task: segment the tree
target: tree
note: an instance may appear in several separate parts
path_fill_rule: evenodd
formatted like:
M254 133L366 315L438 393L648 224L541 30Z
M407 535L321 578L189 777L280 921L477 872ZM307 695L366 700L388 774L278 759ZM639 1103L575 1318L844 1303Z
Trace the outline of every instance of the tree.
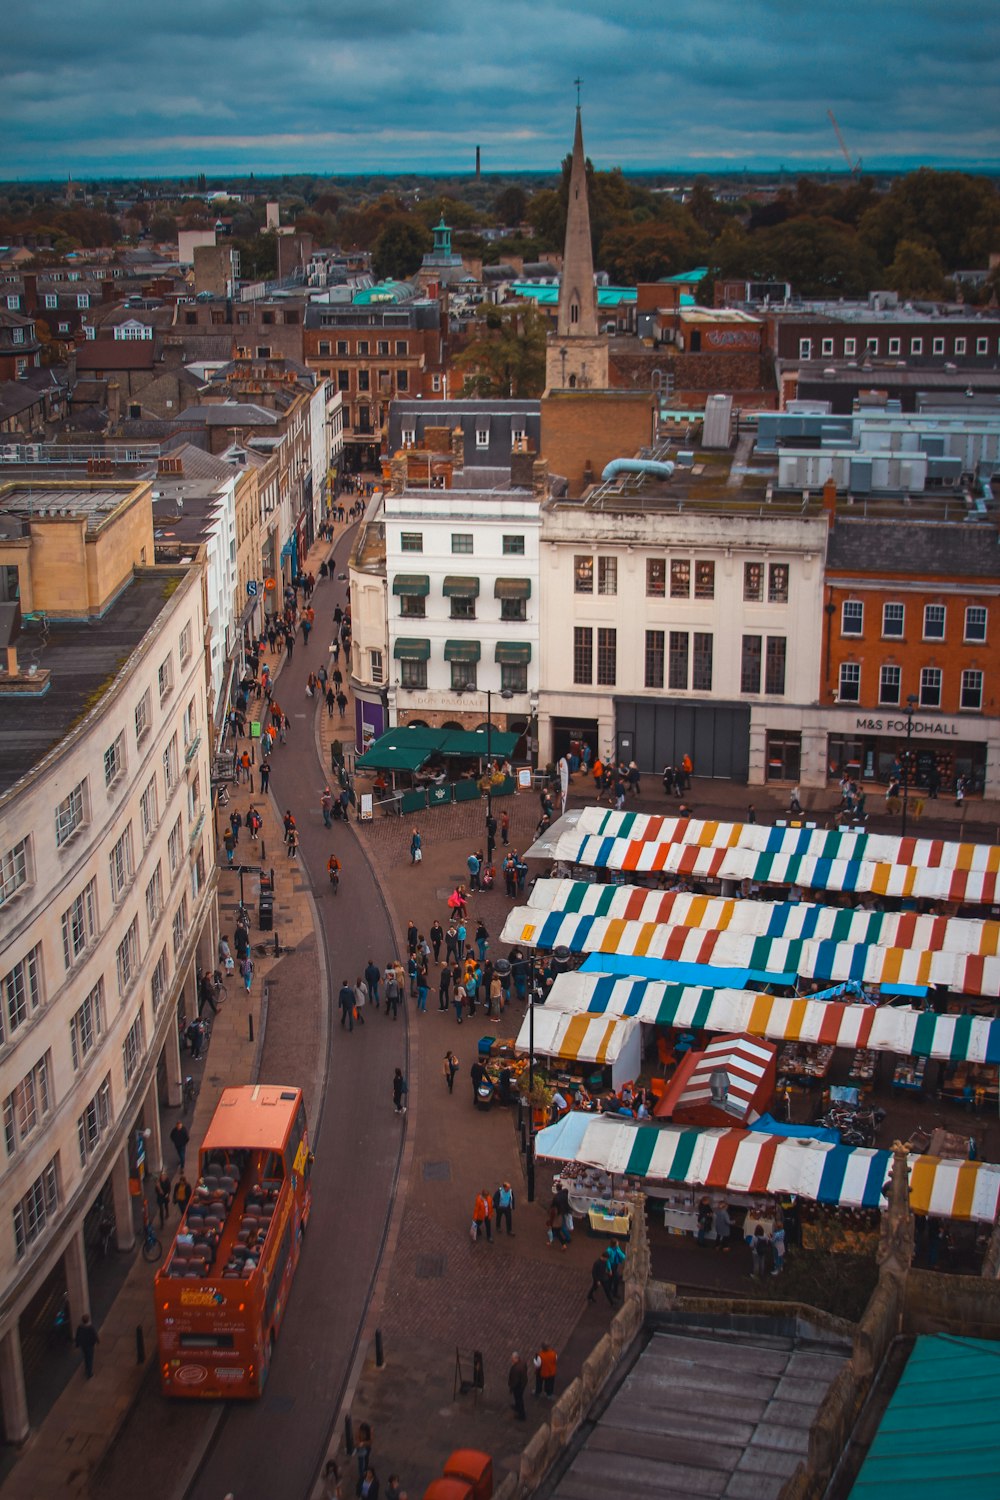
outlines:
M404 280L410 277L418 270L423 256L431 250L433 242L431 234L418 220L403 214L398 214L389 220L376 239L372 249L372 271L380 281L388 278Z
M888 285L904 298L935 298L941 295L944 272L944 267L939 253L932 246L907 239L898 241L895 255L887 273Z
M503 190L494 201L492 211L499 225L504 226L518 226L524 221L528 202L527 194L521 187L512 185Z
M601 245L601 266L617 285L634 285L640 282L650 282L687 270L702 259L704 244L694 226L689 227L661 222L649 222L619 229L606 235Z
M465 374L462 396L482 396L506 399L532 399L541 396L545 383L546 322L533 303L517 301L500 306L487 306L481 331L455 360L455 367Z
M878 284L883 272L875 256L850 227L831 219L800 216L750 237L751 259L750 274L758 279L790 281L798 293L808 296L861 296Z

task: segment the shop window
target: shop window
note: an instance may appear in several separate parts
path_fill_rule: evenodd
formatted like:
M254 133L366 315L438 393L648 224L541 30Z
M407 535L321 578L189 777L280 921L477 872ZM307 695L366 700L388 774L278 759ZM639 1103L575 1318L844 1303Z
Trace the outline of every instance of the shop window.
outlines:
M744 589L743 596L745 602L761 602L763 597L763 581L764 573L763 564L754 562L747 562L744 566Z
M404 659L399 662L400 672L400 686L409 689L427 689L427 661Z
M695 599L708 600L715 599L715 562L710 560L695 560L695 584L694 595Z
M645 667L644 684L646 688L662 689L664 685L664 668L665 634L663 630L645 631Z
M598 595L612 596L617 594L617 557L599 557L598 562Z
M762 657L762 637L758 635L743 635L742 640L741 667L741 692L755 694L760 692Z
M964 638L966 642L985 642L987 630L987 608L980 606L967 606L965 613L965 623Z
M898 665L884 664L880 667L879 703L889 705L898 705L900 701L901 687L901 669Z
M576 555L574 562L574 592L580 594L592 594L594 590L594 574L593 557L589 555Z
M884 604L883 611L882 634L884 638L899 639L904 636L905 608L902 603L893 602Z
M672 632L670 633L669 652L669 670L668 685L671 690L686 691L688 687L689 638L688 632Z
M846 600L842 606L842 614L841 635L846 636L859 636L863 634L863 626L864 606L862 601Z
M664 559L648 558L646 564L646 597L664 598L666 590L666 565Z
M695 633L693 643L692 688L696 691L708 692L712 691L714 639L712 633Z
M597 681L599 685L615 686L616 682L617 631L613 628L599 628L597 647Z
M926 667L921 670L920 685L920 706L931 708L939 708L941 704L942 680L942 670L935 667Z
M786 639L782 637L771 637L767 638L765 680L765 693L778 696L785 694L786 660Z
M675 598L690 598L691 568L690 561L686 559L676 559L671 561L670 568L670 597Z
M970 669L962 671L960 706L963 710L979 711L982 707L983 693L983 674L981 670Z
M768 732L766 746L768 781L787 781L798 782L800 775L801 753L801 733L784 731L782 732Z
M574 627L573 665L573 680L575 684L590 684L593 680L593 631L591 627Z
M771 564L769 568L768 589L768 603L787 603L789 596L789 568L787 564Z
M838 694L840 702L855 703L860 701L861 668L859 663L853 662L845 662L840 664Z
M946 609L944 605L936 604L927 604L924 609L924 623L923 634L925 640L945 640Z

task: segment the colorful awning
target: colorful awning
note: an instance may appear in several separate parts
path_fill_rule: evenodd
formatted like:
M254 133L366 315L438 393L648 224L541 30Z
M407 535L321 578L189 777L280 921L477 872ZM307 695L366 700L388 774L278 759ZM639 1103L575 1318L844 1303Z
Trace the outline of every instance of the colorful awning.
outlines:
M510 911L502 932L503 941L548 949L564 946L572 951L646 957L773 973L789 973L833 982L851 980L869 984L930 986L937 984L961 994L1000 996L1000 923L917 916L913 913L871 913L799 903L737 902L682 893L669 894L635 887L596 886L583 882L539 881L527 906Z
M557 976L546 1002L545 1011L631 1018L659 1026L718 1032L742 1032L776 1041L800 1041L852 1049L861 1048L954 1061L1000 1064L1000 1020L966 1015L943 1015L901 1007L782 997L751 991L675 984L574 971Z
M549 1011L547 1007L537 1006L534 1013L534 1049L536 1053L549 1057L598 1065L610 1065L615 1061L635 1032L638 1021ZM531 1035L530 1020L526 1015L516 1044L520 1052L528 1052Z
M548 836L546 856L597 868L751 881L758 884L795 884L811 889L863 892L889 896L985 903L1000 900L1000 846L812 829L746 825L610 811L588 806L566 828Z
M823 1204L875 1209L885 1206L881 1191L889 1178L892 1151L846 1147L818 1141L783 1137L737 1129L702 1129L629 1123L619 1119L596 1117L587 1125L573 1159L615 1174L666 1182L681 1182L722 1192L796 1194ZM1000 1167L991 1164L925 1156L909 1156L910 1200L913 1212L993 1224L1000 1205ZM566 1160L552 1152L566 1149L567 1132L554 1137L545 1129L535 1137L535 1156Z

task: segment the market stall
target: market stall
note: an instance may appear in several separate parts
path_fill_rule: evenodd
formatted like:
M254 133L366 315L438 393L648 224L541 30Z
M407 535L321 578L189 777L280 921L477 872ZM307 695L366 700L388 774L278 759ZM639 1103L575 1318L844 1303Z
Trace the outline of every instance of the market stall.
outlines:
M516 1043L518 1051L527 1052L533 1023L535 1055L553 1067L570 1071L586 1083L591 1090L618 1089L625 1081L636 1079L642 1068L641 1027L636 1021L551 1012L545 1007L534 1007L533 1021L526 1016Z
M633 1018L652 1025L719 1032L742 1032L775 1040L799 1041L866 1052L868 1059L856 1058L859 1067L871 1073L871 1052L914 1053L947 1061L960 1060L995 1065L1000 1059L1000 1021L991 1017L918 1011L908 1007L888 1007L691 984L677 984L651 978L593 972L586 968L557 976L547 999L546 1010Z
M892 1151L861 1147L849 1148L818 1140L723 1129L690 1129L630 1123L618 1119L591 1117L576 1147L575 1160L639 1182L685 1183L715 1190L759 1195L796 1194L814 1201L863 1208L880 1208L892 1158ZM1000 1206L1000 1165L914 1154L909 1157L911 1206L915 1212L993 1224ZM566 1143L542 1130L535 1138L535 1156L560 1158Z
M722 1125L744 1124L769 1106L775 1091L777 1047L747 1036L724 1036L715 1039L701 1051L691 1051L684 1055L652 1112L656 1118L671 1119L677 1124Z

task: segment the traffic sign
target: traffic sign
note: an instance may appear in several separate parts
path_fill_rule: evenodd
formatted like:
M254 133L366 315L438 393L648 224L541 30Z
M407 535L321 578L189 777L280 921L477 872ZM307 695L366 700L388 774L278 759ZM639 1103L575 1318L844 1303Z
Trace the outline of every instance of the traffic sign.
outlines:
M265 591L274 591L276 587L276 580L272 577L265 579L264 585Z
M258 594L258 583L256 579L247 580L246 589L248 597L255 598Z

